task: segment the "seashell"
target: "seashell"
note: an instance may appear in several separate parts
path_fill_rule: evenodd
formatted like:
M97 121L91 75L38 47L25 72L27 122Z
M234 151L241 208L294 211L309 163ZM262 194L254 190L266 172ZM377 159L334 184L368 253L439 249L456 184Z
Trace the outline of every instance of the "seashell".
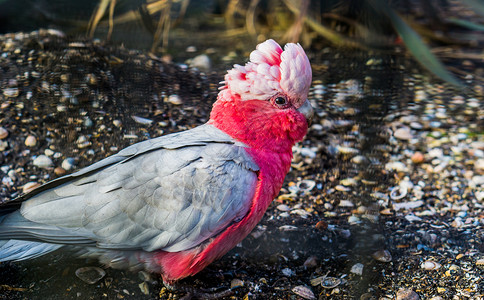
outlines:
M341 279L334 277L326 277L322 280L321 285L322 287L327 289L331 289L336 287L337 286L341 284Z
M137 123L144 125L150 125L153 121L153 120L145 118L132 115L131 118Z
M357 181L353 178L348 178L341 180L340 183L345 186L353 186L357 185Z
M174 105L179 105L183 104L183 101L180 96L179 96L175 94L168 96L168 102Z
M19 96L19 89L16 87L9 87L11 88L6 88L3 90L3 94L5 97L9 97L14 98Z
M284 204L281 204L276 207L276 208L281 211L285 211L286 212L291 210L292 209L288 206Z
M387 263L392 261L392 257L389 251L387 250L379 250L372 254L372 256L373 258L378 261Z
M310 299L308 300L316 299L316 298L312 290L308 287L301 285L299 286L297 286L292 289L292 292L301 297L305 299Z
M440 268L441 266L438 262L432 261L425 261L421 263L421 268L425 270L436 270Z
M233 279L231 282L231 289L240 288L238 287L243 287L244 285L244 281L239 279Z
M390 198L394 200L398 200L404 198L407 194L407 188L404 186L397 186L393 188L392 189L390 193Z
M307 192L311 191L315 186L316 184L314 180L302 180L297 183L297 186L300 191Z
M88 284L94 284L104 277L107 273L102 269L98 267L83 267L76 270L75 273L76 276L83 281Z

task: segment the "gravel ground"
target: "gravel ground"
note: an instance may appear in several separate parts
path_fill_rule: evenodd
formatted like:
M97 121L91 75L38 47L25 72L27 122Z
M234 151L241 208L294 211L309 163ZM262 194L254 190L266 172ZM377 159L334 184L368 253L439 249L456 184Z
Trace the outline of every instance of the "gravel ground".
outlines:
M482 68L477 61L467 61L460 67L477 71L465 78L468 88L463 91L429 79L410 61L401 56L349 52L329 48L308 53L315 69L310 98L318 114L305 140L294 148L294 162L281 192L253 233L232 251L196 276L182 280L181 284L198 288L234 288L234 299L484 299L484 205L484 145ZM0 153L1 201L6 202L44 182L92 163L138 141L194 127L206 121L225 70L231 63L244 63L247 53L242 53L214 71L205 73L180 65L174 65L140 52L88 41L70 40L57 31L42 31L0 35ZM0 299L177 299L184 295L164 288L158 275L102 268L97 262L72 258L69 253L58 252L32 261L0 264Z

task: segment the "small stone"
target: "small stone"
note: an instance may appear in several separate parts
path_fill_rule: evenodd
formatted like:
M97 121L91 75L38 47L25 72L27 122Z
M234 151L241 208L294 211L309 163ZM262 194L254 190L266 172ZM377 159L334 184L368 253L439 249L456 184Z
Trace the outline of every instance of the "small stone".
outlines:
M420 298L418 294L412 290L410 289L402 288L398 290L396 294L396 300L419 300Z
M113 125L117 127L121 127L122 126L122 122L119 120L113 120Z
M477 267L481 269L484 269L484 258L480 258L482 259L478 259L475 264L476 264Z
M40 186L40 184L36 182L29 182L25 184L22 188L22 192L26 194Z
M352 201L348 200L340 200L339 205L337 206L344 207L354 207L354 205Z
M66 170L61 167L57 167L54 169L54 173L59 176L65 175L66 174Z
M138 285L141 291L144 295L149 295L149 287L147 283L145 282L143 282Z
M33 147L37 144L37 140L35 136L31 135L29 135L25 140L25 145L29 147Z
M409 140L413 138L413 136L411 133L409 128L405 127L404 127L396 130L393 135L397 138L401 140Z
M64 159L61 165L64 170L68 171L72 169L75 165L75 159L70 157L65 159Z
M176 95L177 94L173 94L168 97L168 102L174 105L179 105L183 104L183 102L180 96Z
M291 210L292 209L288 206L284 204L281 204L277 206L277 208L278 210L286 212Z
M372 256L373 258L378 261L387 263L392 261L392 257L389 251L387 250L379 250L372 254Z
M285 268L280 272L282 272L284 276L290 277L296 274L295 273L295 272L289 268Z
M307 258L303 265L306 268L313 268L317 266L318 264L317 257L315 256L311 256Z
M350 271L351 273L361 276L363 273L364 265L361 263L355 263L357 264L353 265Z
M211 62L209 57L205 54L201 54L193 58L190 63L189 66L193 68L196 68L203 71L209 71L211 67Z
M423 162L424 160L424 155L420 152L418 151L416 152L412 155L411 160L414 164L419 164Z
M34 165L40 168L44 168L45 169L50 168L53 164L52 160L47 156L45 155L40 155L36 157L33 162Z
M0 127L0 139L5 139L9 134L7 130L3 127Z
M83 281L87 283L88 284L94 284L104 277L107 273L102 269L98 267L83 267L81 268L80 268L75 271L75 275Z

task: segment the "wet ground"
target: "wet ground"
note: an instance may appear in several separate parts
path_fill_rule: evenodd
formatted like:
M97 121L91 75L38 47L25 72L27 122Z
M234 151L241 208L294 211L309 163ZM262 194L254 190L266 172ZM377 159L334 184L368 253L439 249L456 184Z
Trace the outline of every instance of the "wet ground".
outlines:
M454 62L459 68L471 70L473 75L465 78L468 89L460 90L431 79L410 60L400 55L375 54L327 48L308 52L315 72L310 97L317 114L305 140L294 148L294 162L283 189L253 233L225 256L194 277L183 280L180 284L201 288L235 288L233 299L419 299L482 299L484 295L484 209L484 151L482 67L479 61ZM92 163L138 141L194 127L206 121L225 71L232 63L245 63L248 52L230 54L216 48L213 60L219 63L209 72L201 72L182 65L169 64L140 52L94 42L66 39L58 31L0 35L0 126L6 131L0 130L1 200L6 201L19 195L22 191ZM0 264L0 299L176 299L184 295L165 290L158 275L106 269L104 277L92 285L76 277L76 270L83 267L102 267L97 262L75 259L67 253L58 252L29 262ZM193 57L200 53L185 53Z

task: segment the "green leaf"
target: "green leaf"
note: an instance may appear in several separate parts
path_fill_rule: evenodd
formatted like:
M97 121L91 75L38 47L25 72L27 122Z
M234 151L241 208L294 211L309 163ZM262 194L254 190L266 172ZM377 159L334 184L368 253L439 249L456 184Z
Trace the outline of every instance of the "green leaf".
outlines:
M462 0L465 4L469 6L478 14L482 16L484 16L484 1L480 0Z
M472 30L484 31L484 25L461 19L454 18L450 18L449 17L448 22L464 27L465 27Z
M408 50L409 50L415 59L424 67L442 79L456 86L462 87L463 85L457 78L450 73L431 51L429 47L425 44L419 35L388 5L386 0L368 0L373 6L375 10L379 10L388 16L393 26L400 36Z

